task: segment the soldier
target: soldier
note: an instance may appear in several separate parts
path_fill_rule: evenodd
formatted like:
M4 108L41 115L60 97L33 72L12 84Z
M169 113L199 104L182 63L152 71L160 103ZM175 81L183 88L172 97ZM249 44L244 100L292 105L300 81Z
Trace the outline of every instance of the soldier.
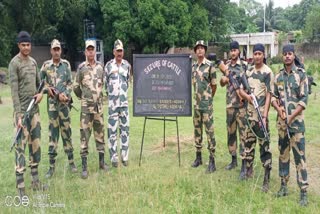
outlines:
M281 179L281 187L277 194L278 197L288 196L288 192L287 183L289 179L290 157L290 150L293 150L294 159L296 167L296 173L298 186L300 187L300 206L306 206L308 202L307 197L307 190L308 186L305 151L305 139L304 134L305 130L304 117L303 111L306 109L308 96L308 82L306 73L302 68L298 68L294 63L295 56L294 45L285 45L283 48L283 56L284 68L275 76L274 87L274 92L275 96L272 99L272 104L278 113L277 118L277 125L279 138L278 143L278 147L280 152L279 161L279 175ZM278 101L275 97L279 98Z
M99 168L105 171L109 170L107 165L104 160L105 145L104 136L103 104L103 96L102 92L103 88L103 81L104 77L103 72L103 65L99 62L95 60L95 56L96 52L95 48L95 44L93 40L87 40L85 46L86 48L85 53L86 57L86 61L80 64L78 68L75 80L74 87L74 92L81 101L80 129L81 141L81 146L80 153L82 160L82 169L81 178L86 179L88 176L87 163L88 149L88 145L91 134L93 127L96 146L96 148L99 154Z
M59 138L59 129L61 130L61 134L64 150L68 157L70 169L73 173L78 172L74 162L72 140L71 135L72 135L70 123L70 110L68 104L71 99L72 86L71 69L69 62L65 59L61 59L61 46L58 40L54 39L51 43L51 51L52 59L43 63L41 70L41 79L45 79L47 88L46 92L48 93L47 100L47 108L49 119L49 148L48 150L50 167L46 175L47 179L53 176L55 168L55 159L57 155L57 150Z
M113 54L115 58L106 63L105 68L105 87L109 102L108 103L108 140L110 156L111 162L113 167L118 167L117 140L117 134L118 122L119 124L120 135L121 149L121 161L124 166L128 166L129 144L129 120L128 97L128 93L131 65L127 61L123 59L124 53L123 45L121 41L117 39L114 44Z
M226 100L227 104L226 108L227 138L228 148L231 155L232 159L231 163L226 166L225 169L228 170L234 169L237 165L237 131L238 129L240 140L240 154L242 153L245 139L245 123L246 125L245 116L245 110L241 96L237 92L232 83L232 80L229 80L230 77L235 80L239 80L241 73L244 73L247 69L247 63L239 58L240 52L239 48L239 44L236 40L230 43L230 50L231 60L227 64L227 72L223 74L219 84L223 87L227 84ZM240 175L240 180L245 179L245 169L244 162L242 159L242 163Z
M270 149L269 137L264 135L261 124L259 122L258 114L253 104L253 98L250 94L256 98L264 125L269 132L268 123L268 115L270 106L274 77L272 70L264 63L265 59L265 47L261 44L256 44L253 48L253 54L254 66L247 70L243 77L248 82L242 84L246 86L245 90L250 90L247 95L242 89L240 93L249 103L246 109L248 125L245 131L245 137L244 150L242 154L242 157L245 162L246 168L246 178L251 178L253 175L253 163L255 156L255 147L258 137L258 142L260 146L260 158L265 170L264 179L262 189L266 193L269 189L269 184L272 159L272 155Z
M30 56L31 48L31 38L28 32L22 30L17 37L18 47L20 51L11 61L9 65L10 82L14 111L14 124L16 129L22 128L22 133L15 147L15 158L16 164L15 168L16 176L16 186L20 197L24 196L25 194L24 172L26 171L25 148L28 143L29 151L29 166L31 167L32 185L33 190L38 190L47 188L39 182L38 167L41 158L40 141L41 133L39 109L38 104L42 98L42 92L37 93L37 88L40 84L40 77L36 61ZM35 105L27 116L25 113L26 111L32 98L35 98ZM26 117L26 123L22 124L23 117Z
M195 97L194 114L193 120L194 124L194 133L196 152L196 158L192 165L195 168L202 164L202 157L201 153L202 147L202 139L203 123L205 126L205 130L207 135L209 155L209 164L206 173L213 173L216 169L214 156L215 154L216 141L215 140L213 122L213 98L215 94L216 90L216 73L213 64L204 56L207 50L207 46L202 39L196 42L196 44L194 47L194 51L197 57L197 62L194 63L192 67L192 80L194 88Z

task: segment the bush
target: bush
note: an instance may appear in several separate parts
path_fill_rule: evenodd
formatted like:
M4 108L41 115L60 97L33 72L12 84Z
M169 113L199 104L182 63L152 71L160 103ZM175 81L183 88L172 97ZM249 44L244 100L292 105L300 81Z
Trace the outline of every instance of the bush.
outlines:
M271 65L274 64L282 64L283 63L282 58L279 54L278 56L272 57L272 58L268 60L269 62L267 63Z

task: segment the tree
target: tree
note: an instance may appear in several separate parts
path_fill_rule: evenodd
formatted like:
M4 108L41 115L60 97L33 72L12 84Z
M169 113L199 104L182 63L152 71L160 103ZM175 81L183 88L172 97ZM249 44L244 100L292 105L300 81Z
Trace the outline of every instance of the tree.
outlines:
M312 42L318 41L319 43L320 39L320 24L319 26L320 20L320 5L317 5L309 12L306 18L306 24L304 30L304 34L305 38Z
M132 45L136 53L164 53L170 47L174 45L179 46L192 45L196 39L210 39L207 11L196 2L190 7L189 1L175 0L134 0L128 1L122 0L115 2L111 0L100 1L104 22L104 34L106 37L106 45L107 49L111 50L114 40L118 38L127 44Z

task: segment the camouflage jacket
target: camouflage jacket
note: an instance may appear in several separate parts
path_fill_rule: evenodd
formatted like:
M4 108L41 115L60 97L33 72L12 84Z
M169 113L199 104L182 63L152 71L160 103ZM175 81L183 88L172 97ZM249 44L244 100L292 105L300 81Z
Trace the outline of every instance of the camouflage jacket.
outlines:
M275 75L274 86L274 93L276 96L281 98L284 103L285 101L285 96L286 94L287 103L286 103L288 110L288 115L291 115L295 110L298 105L300 105L306 109L308 97L308 85L307 76L304 70L293 65L292 72L288 74L285 70L285 68L281 69L279 74ZM301 114L297 115L293 120L289 127L290 127L290 132L304 132L305 130L304 119L304 115L302 111ZM277 119L278 128L285 129L285 121L278 116ZM272 101L276 100L273 96Z
M226 108L239 108L244 106L240 104L240 99L237 94L236 91L230 81L229 82L227 86L226 97ZM239 81L241 74L243 74L247 69L247 62L238 59L235 65L231 65L231 61L227 63L228 69L234 80Z
M253 66L249 69L246 72L246 77L250 88L250 92L255 96L260 107L260 111L263 117L265 106L266 100L266 96L268 92L272 92L273 89L274 75L272 71L267 65L263 64L263 66L258 70ZM247 109L247 113L249 114L249 118L252 120L258 121L258 115L253 105L250 102Z
M199 66L198 62L195 62L192 67L192 81L194 88L194 98L195 100L194 109L203 110L211 110L213 107L213 103L212 90L211 85L216 85L216 74L215 69L211 61L209 61L205 57L203 61Z
M73 90L76 95L81 101L81 112L86 113L98 113L103 111L103 95L102 93L104 76L103 69L103 65L99 62L97 60L95 66L93 67L86 61L79 65L75 79Z
M113 59L106 63L105 68L105 87L109 102L108 103L108 107L114 110L118 107L127 107L128 105L128 94L129 82L131 66L126 60L122 60L121 65L117 65L115 59Z
M71 98L72 84L71 69L70 64L67 60L61 59L59 63L56 65L54 64L52 59L44 62L42 66L40 74L41 74L41 79L45 79L46 83L46 86L55 87L60 93L64 93L67 97ZM56 111L58 106L59 102L56 98L52 98L48 96L48 110L51 111ZM45 92L47 91L46 89Z
M16 117L21 117L25 113L32 98L37 92L37 88L40 84L40 74L39 74L36 61L30 56L26 59L22 59L18 53L11 61L8 68L10 76L10 80L11 92L13 103L14 109L14 113ZM32 110L32 113L38 112L40 107L36 104Z

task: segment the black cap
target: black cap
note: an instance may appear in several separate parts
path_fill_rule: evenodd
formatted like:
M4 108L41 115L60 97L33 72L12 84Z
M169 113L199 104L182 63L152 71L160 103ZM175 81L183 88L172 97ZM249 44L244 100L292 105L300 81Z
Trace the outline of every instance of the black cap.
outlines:
M259 51L264 53L265 52L265 48L264 48L263 44L259 43L255 45L254 45L253 49L253 53L257 51Z
M25 31L20 31L17 37L17 42L19 43L26 42L31 43L31 37L29 33Z
M284 46L283 47L282 53L283 51L283 53L292 52L294 53L295 52L294 47L292 44L288 44Z
M236 41L232 41L230 44L230 50L235 49L239 49L239 43Z

